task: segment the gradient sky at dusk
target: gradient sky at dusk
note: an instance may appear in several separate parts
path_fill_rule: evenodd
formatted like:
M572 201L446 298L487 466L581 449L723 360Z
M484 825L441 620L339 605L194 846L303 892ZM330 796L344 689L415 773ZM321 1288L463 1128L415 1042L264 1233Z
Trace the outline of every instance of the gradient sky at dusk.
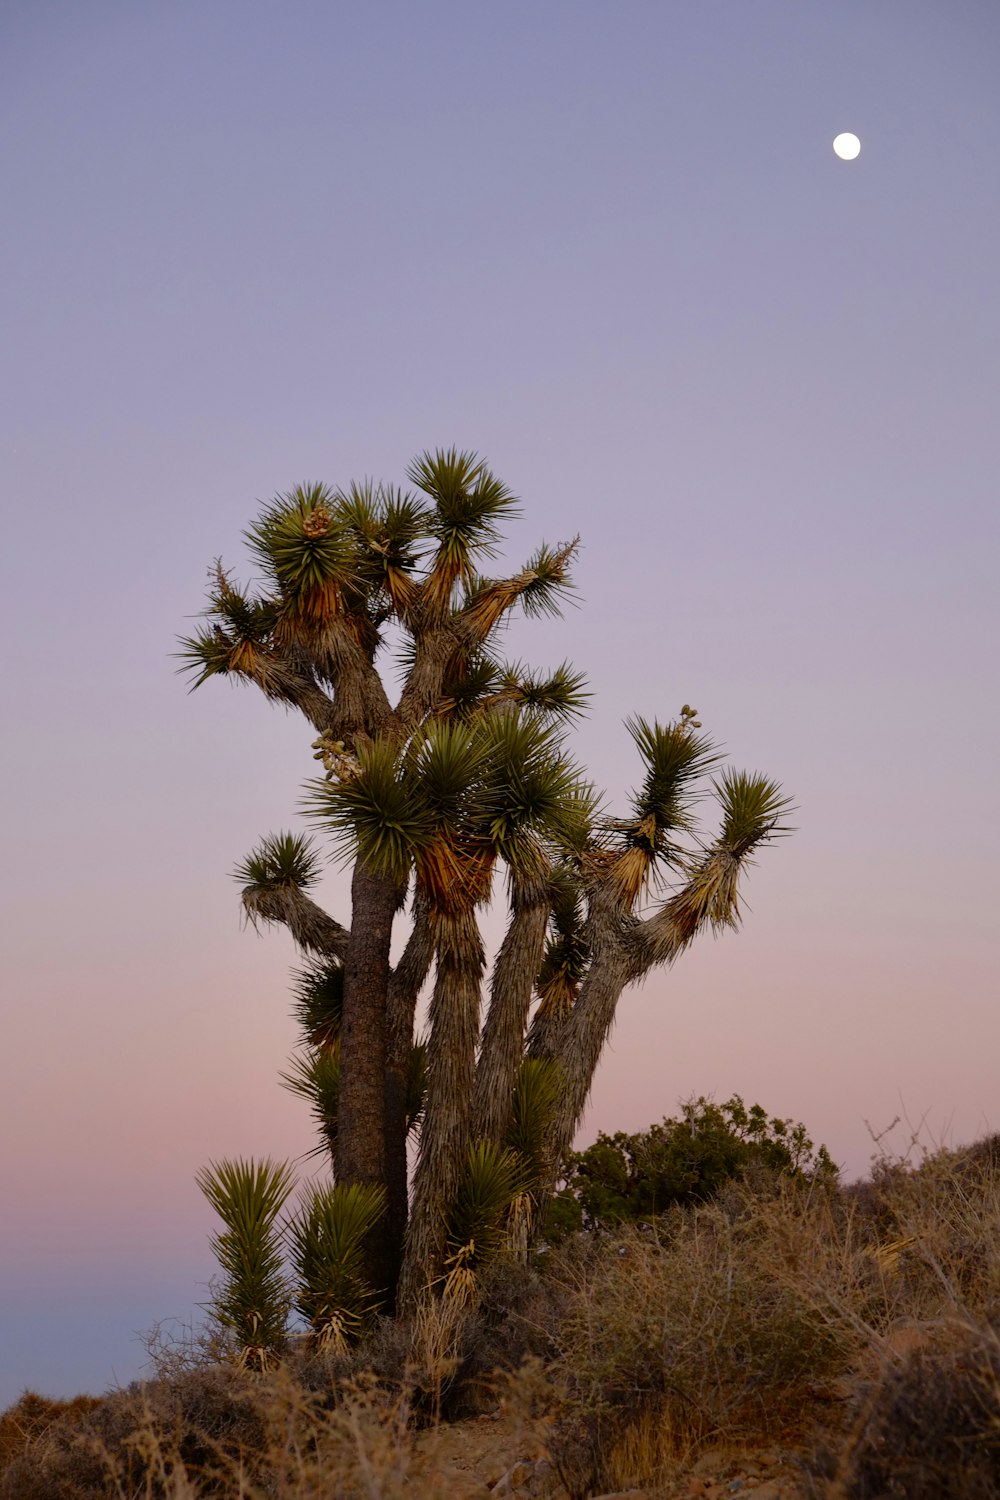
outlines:
M865 1170L876 1130L902 1111L953 1143L998 1128L996 571L1000 348L1000 9L993 0L701 0L371 4L10 0L0 21L3 234L0 238L0 464L4 504L3 1037L0 1064L0 1406L27 1385L58 1396L134 1378L145 1357L133 1334L161 1318L195 1318L211 1271L212 1216L192 1180L199 1165L227 1154L297 1156L313 1144L306 1109L276 1082L295 1039L286 992L290 940L241 930L232 867L262 833L294 825L301 781L313 773L309 726L222 682L188 696L169 653L202 604L207 566L217 554L248 577L241 533L260 501L303 480L400 479L415 452L454 443L483 453L524 501L506 559L580 532L579 603L561 621L511 626L510 654L585 668L595 697L573 745L614 798L637 776L625 716L669 717L689 701L739 765L773 774L796 796L798 833L760 858L743 933L710 940L624 999L582 1133L647 1126L692 1094L741 1095L804 1122L853 1176ZM842 129L862 137L859 160L839 162L830 141ZM343 918L344 879L332 868L322 898Z

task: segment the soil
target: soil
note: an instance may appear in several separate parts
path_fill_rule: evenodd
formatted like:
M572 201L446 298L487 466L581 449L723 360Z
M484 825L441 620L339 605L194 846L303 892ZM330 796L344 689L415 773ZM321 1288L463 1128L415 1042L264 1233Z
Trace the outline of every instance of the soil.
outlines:
M527 1439L500 1412L434 1429L422 1434L417 1443L416 1473L450 1500L528 1500L565 1500L569 1493L543 1448ZM655 1488L643 1488L603 1495L596 1500L667 1500L775 1500L807 1500L801 1477L804 1447L791 1442L738 1452L730 1448L709 1448Z

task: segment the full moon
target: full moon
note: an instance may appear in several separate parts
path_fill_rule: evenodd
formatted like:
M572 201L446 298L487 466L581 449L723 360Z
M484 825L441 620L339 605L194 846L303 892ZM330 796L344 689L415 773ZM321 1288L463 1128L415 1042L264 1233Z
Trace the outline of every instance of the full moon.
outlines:
M859 155L861 148L861 142L855 134L848 132L837 135L833 142L833 149L837 156L844 160L853 160Z

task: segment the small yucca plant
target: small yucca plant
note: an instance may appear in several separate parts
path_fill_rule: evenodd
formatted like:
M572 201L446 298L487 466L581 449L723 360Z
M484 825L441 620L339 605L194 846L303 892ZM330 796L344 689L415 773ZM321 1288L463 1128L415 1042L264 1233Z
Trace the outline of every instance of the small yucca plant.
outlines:
M364 1277L363 1242L385 1209L385 1193L382 1187L368 1184L340 1185L314 1188L286 1226L290 1255L298 1281L295 1306L311 1326L313 1340L317 1347L342 1352L358 1340L378 1304L375 1291Z
M266 1371L283 1346L292 1296L283 1268L280 1231L276 1227L277 1218L295 1184L290 1165L240 1160L211 1163L197 1174L196 1182L225 1224L224 1232L212 1238L212 1247L225 1277L210 1306L217 1323L235 1335L240 1346L239 1365Z
M557 1107L561 1080L561 1067L554 1059L527 1057L522 1060L512 1098L511 1118L503 1143L516 1155L522 1179L509 1207L506 1234L507 1248L525 1261L538 1213L539 1203L550 1177L547 1135Z
M552 1058L526 1057L521 1062L512 1098L511 1116L504 1143L517 1154L535 1192L542 1190L548 1180L549 1163L546 1152L546 1135L557 1106L562 1083L560 1065Z
M477 1274L503 1250L508 1220L512 1206L531 1186L523 1164L515 1152L488 1142L479 1141L470 1150L465 1170L448 1222L448 1251L443 1289L445 1298L461 1303L471 1303L477 1298Z

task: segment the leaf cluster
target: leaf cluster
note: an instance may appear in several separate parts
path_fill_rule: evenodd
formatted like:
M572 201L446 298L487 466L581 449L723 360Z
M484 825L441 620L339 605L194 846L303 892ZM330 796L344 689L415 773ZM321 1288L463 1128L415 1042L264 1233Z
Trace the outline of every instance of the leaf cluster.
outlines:
M234 1334L241 1351L241 1363L264 1370L285 1343L289 1313L293 1306L306 1318L319 1344L343 1349L359 1337L373 1313L377 1297L364 1277L363 1248L365 1239L385 1210L385 1189L368 1185L312 1186L296 1210L279 1223L279 1216L296 1184L290 1164L240 1160L212 1163L197 1174L196 1182L226 1226L211 1242L224 1277L210 1304L216 1323ZM292 1277L286 1269L286 1254L291 1263Z
M637 1134L602 1132L589 1148L569 1156L564 1167L565 1186L550 1207L545 1233L556 1239L571 1228L591 1228L652 1219L671 1207L707 1201L728 1181L742 1176L755 1165L801 1179L836 1175L826 1147L815 1148L803 1124L768 1115L758 1104L747 1107L738 1095L720 1105L701 1097L683 1104L680 1114Z
M574 868L564 862L553 870L550 877L550 893L551 909L548 938L542 963L535 986L539 999L538 1017L561 1020L568 1014L576 998L587 967L589 948L585 931L585 909L582 890Z
M422 701L418 717L443 710L451 693L458 707L480 707L490 692L562 717L578 712L583 702L582 679L561 667L549 678L512 682L509 670L477 657L503 616L519 601L528 614L555 613L571 584L568 570L578 542L541 547L517 575L497 580L480 576L478 562L495 554L501 538L501 522L519 512L514 496L477 455L452 449L423 453L407 471L416 493L367 480L338 490L316 483L300 485L268 502L244 535L261 577L259 585L241 588L217 561L212 571L204 624L182 640L178 656L194 687L218 673L256 683L269 697L307 710L323 724L322 697L342 692L344 672L370 673L387 620L402 626L405 638L401 655L410 677L420 641L438 632L433 651L442 652L448 684L441 704Z
M342 1351L359 1338L375 1313L376 1297L364 1274L363 1242L385 1210L385 1189L368 1184L332 1184L312 1188L297 1212L288 1219L286 1230L292 1263L297 1279L295 1306L309 1324L319 1347Z
M292 1297L284 1266L278 1217L295 1184L289 1165L239 1160L212 1163L196 1175L197 1184L223 1221L225 1230L212 1238L212 1247L224 1275L224 1284L211 1305L219 1324L236 1334L246 1362L265 1369L269 1355L283 1344Z
M251 887L264 891L294 886L304 890L315 883L321 872L322 860L311 841L306 836L283 832L264 837L255 848L233 871L233 876L244 888Z
M578 841L591 811L592 797L575 764L563 751L556 728L533 713L510 710L486 717L431 721L401 749L386 736L359 748L353 774L308 785L306 811L333 836L345 861L359 855L374 867L405 881L415 869L418 881L432 891L462 879L464 862L505 860L513 868L532 873L541 870L540 850Z
M446 1294L466 1301L474 1295L476 1279L485 1266L516 1245L521 1231L524 1244L536 1219L538 1202L547 1185L549 1163L545 1145L547 1129L557 1105L560 1086L560 1067L553 1059L525 1058L521 1063L513 1093L510 1123L501 1144L480 1140L472 1144L448 1222Z

